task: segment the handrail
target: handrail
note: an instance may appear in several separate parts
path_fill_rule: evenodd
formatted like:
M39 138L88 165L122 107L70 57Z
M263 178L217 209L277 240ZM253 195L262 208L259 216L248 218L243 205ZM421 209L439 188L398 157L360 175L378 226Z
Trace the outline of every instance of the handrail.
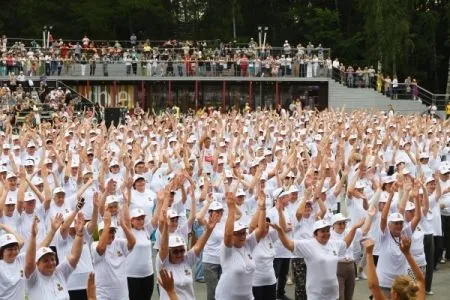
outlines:
M417 100L427 105L436 105L440 110L444 109L448 102L449 102L450 94L438 94L433 93L419 85L412 83L408 84L403 82L398 82L395 91L394 89L394 85L391 81L388 87L385 86L386 82L385 80L382 81L381 86L378 86L378 76L380 75L373 72L369 82L369 86L362 86L367 88L371 88L387 96L393 100L401 100L401 97L409 96L405 99ZM341 70L333 67L332 76L333 80L349 87L362 87L360 86L353 86L356 80L359 80L357 70L350 72ZM363 73L361 75L363 78L368 75L370 76L367 70L359 70ZM415 85L417 88L417 94L413 94L412 89ZM408 86L412 90L407 93ZM347 76L351 73L352 77Z

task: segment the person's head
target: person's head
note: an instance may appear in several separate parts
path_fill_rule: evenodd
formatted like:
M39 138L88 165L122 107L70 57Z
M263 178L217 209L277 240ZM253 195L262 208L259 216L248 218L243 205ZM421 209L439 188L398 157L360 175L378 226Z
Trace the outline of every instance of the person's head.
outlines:
M441 166L440 169L440 179L445 182L446 181L449 179L450 169L446 166Z
M120 166L118 161L114 160L110 162L109 169L112 174L118 174L120 170Z
M245 193L242 189L239 189L236 193L236 204L239 206L243 204L244 203L246 194Z
M131 219L131 223L132 227L138 230L142 230L144 227L145 223L145 219L146 215L142 208L136 208L132 210L130 214Z
M392 191L393 187L393 186L395 182L396 181L395 176L386 176L386 177L382 179L382 190L387 192L390 193Z
M108 239L107 244L109 245L114 241L116 232L117 230L117 226L112 222L109 229L108 235ZM104 222L100 222L98 226L99 235L101 236L103 232L104 228Z
M179 225L179 215L176 211L172 209L168 209L167 214L168 220L169 218L168 226L169 232L173 233L174 232L175 232Z
M214 201L210 204L208 212L210 218L217 218L217 222L220 222L223 215L224 211L223 205L219 202L217 201Z
M416 299L419 288L418 286L412 278L408 276L404 275L400 275L395 278L392 285L391 290L391 300L405 300Z
M320 220L315 222L314 226L313 231L314 236L319 243L323 245L327 244L329 240L330 236L330 224L323 220Z
M426 191L428 194L432 194L435 191L436 187L436 182L434 178L432 177L428 177L430 178L426 178L425 183Z
M171 234L173 235L169 235L169 262L173 264L179 264L183 262L184 260L186 249L186 245L183 238L177 234Z
M62 206L64 202L65 198L65 192L62 187L58 187L54 189L53 194L54 201L57 206Z
M111 214L111 216L115 216L118 215L119 211L119 201L116 195L110 195L106 197L105 204L106 208Z
M143 174L145 171L145 165L144 161L137 161L135 164L135 173L138 174Z
M8 184L9 191L10 190L15 190L17 187L17 177L16 175L12 173L8 173L6 177Z
M34 193L30 192L26 192L24 196L24 201L23 205L24 207L25 213L30 214L31 214L34 212L36 205L36 197Z
M274 193L274 199L276 199L276 204L277 206L281 206L283 208L287 207L289 204L290 194L289 192L282 189L276 189Z
M412 222L410 221L414 218L415 212L415 204L411 202L408 201L406 205L405 210L404 217L406 222Z
M239 221L235 221L234 223L233 240L233 245L235 248L239 248L243 247L246 241L247 235L247 226Z
M45 276L51 276L55 272L56 266L56 254L50 248L46 247L41 247L36 253L36 262L37 268L40 273Z
M338 213L338 214L333 215L332 222L333 229L335 233L341 234L345 231L348 218L345 217L342 213Z
M389 229L391 233L394 237L400 237L401 235L402 229L403 231L404 218L401 214L397 213L392 213L388 218L388 223Z
M7 233L0 237L0 259L9 264L13 263L19 253L19 244L15 236L11 234Z
M136 191L141 192L141 193L145 191L146 181L145 183L145 178L143 176L136 174L134 178L133 186Z
M308 201L305 203L305 207L302 213L302 218L306 219L310 218L312 211L313 211L312 206L312 201Z

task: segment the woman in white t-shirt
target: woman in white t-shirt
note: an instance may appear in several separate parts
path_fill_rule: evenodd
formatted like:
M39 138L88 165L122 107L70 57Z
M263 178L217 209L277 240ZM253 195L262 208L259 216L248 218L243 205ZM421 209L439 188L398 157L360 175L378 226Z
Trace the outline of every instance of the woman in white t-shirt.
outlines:
M290 240L279 226L272 224L270 225L278 231L279 237L284 246L291 251L297 256L304 257L307 267L306 286L307 296L310 299L325 300L331 300L338 299L339 295L339 289L337 275L337 271L338 257L343 254L352 243L357 227L360 223L355 224L343 240L330 240L330 224L323 220L315 221L313 230L314 238L305 240Z
M0 229L8 232L0 237L0 299L19 300L23 300L25 296L25 281L23 277L23 272L25 256L24 254L19 254L20 250L24 243L22 239L10 228L6 225L0 224Z
M163 208L163 212L159 223L160 231L162 229L160 250L156 259L156 270L165 269L172 272L175 284L175 289L179 299L188 300L194 300L195 298L194 293L192 268L204 247L214 228L218 220L218 217L210 218L203 234L191 249L187 252L185 242L183 238L177 234L173 234L169 236L167 211ZM160 300L169 300L170 298L166 291L162 289L160 291Z
M356 271L355 273L355 261L354 244L357 243L359 248L359 244L363 236L367 234L372 219L368 217L368 221L363 230L357 229L355 233L355 236L352 242L343 253L339 253L338 259L337 274L339 285L339 299L346 300L352 300L355 286ZM332 228L330 240L343 240L349 233L350 229L346 228L348 219L341 212L332 216ZM375 209L373 207L371 217L375 214ZM360 222L361 223L365 222L363 218ZM356 226L359 227L360 223Z
M146 223L146 212L141 208L134 208L131 212L131 229L136 239L136 243L132 252L128 255L126 263L127 267L127 275L129 294L130 300L149 300L152 296L154 284L153 263L152 264L151 236L155 229L150 222Z
M47 247L41 247L36 252L37 223L40 221L35 217L32 228L29 246L27 250L25 259L24 276L26 279L26 286L28 293L28 299L32 300L51 299L66 300L70 299L67 285L69 277L77 266L82 252L84 237L84 217L80 215L76 218L75 227L76 235L69 255L56 267L56 255L53 250Z
M136 240L131 230L128 226L126 221L122 217L120 225L126 239L119 238L115 238L116 231L118 228L116 224L112 222L110 211L105 211L102 222L98 225L99 235L99 241L92 244L91 250L93 261L95 276L97 278L96 287L96 291L98 299L123 300L129 300L126 272L126 259L130 252L134 247Z
M133 188L131 191L130 210L137 208L141 208L144 210L145 214L148 218L152 218L153 210L155 205L156 199L156 194L152 191L146 188L146 184L145 177L142 175L135 174L133 181Z
M92 259L90 249L92 241L92 233L97 226L98 212L98 194L94 193L94 205L91 213L88 215L93 218L85 225L84 232L84 238L82 252L78 266L70 276L67 285L71 300L87 298L87 282L89 274L93 271ZM59 261L64 260L66 256L70 253L72 245L76 237L75 222L73 222L77 214L78 210L75 210L65 216L64 221L59 230L55 235L54 239L57 250L57 256ZM80 212L79 217L81 216L82 212Z
M277 280L275 275L275 271L273 267L273 263L275 256L275 243L278 238L277 232L269 227L270 219L266 218L266 195L261 191L258 195L258 208L252 219L249 228L252 232L256 227L261 228L261 239L252 253L255 263L255 271L253 275L252 289L254 298L254 300L276 300L276 284ZM260 226L259 222L265 220L263 227L258 227Z
M217 224L214 229L204 248L202 256L202 261L204 269L204 278L207 289L207 300L213 300L217 284L222 273L219 254L220 249L224 236L224 222L222 221L224 212L224 207L219 201L212 201L212 197L210 193L203 207L196 216L201 225L205 226L207 223L205 216L208 212L208 219L212 218L217 219Z
M236 299L247 300L253 300L252 285L252 281L248 280L253 276L256 267L255 262L252 256L254 250L262 237L265 226L265 218L264 214L260 214L258 226L250 235L247 235L247 226L238 221L235 221L236 209L236 201L234 193L228 193L226 197L228 209L228 214L225 226L224 237L224 241L220 249L220 261L222 270L222 274L217 285L215 295L215 299L220 300ZM265 205L261 203L259 209L265 209Z

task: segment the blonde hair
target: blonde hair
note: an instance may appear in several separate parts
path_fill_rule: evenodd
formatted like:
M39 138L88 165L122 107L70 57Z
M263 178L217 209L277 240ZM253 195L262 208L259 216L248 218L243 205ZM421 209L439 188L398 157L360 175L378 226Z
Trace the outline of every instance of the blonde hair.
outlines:
M419 287L417 285L411 277L402 275L395 278L395 279L392 286L392 291L395 292L397 300L415 300L417 297L417 292L419 291Z

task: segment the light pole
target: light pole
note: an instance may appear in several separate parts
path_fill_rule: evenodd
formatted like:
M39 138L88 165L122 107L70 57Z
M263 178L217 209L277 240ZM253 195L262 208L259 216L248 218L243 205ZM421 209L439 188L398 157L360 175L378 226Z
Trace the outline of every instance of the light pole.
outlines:
M270 27L266 26L264 28L264 32L263 47L263 52L265 52L265 48L266 42L267 32L269 28Z
M43 42L42 44L44 49L48 49L49 48L50 32L51 31L53 27L50 25L51 26L44 25L43 28Z
M42 48L45 49L46 47L46 38L47 26L45 26L47 25L43 26L43 30L42 35L43 33Z

